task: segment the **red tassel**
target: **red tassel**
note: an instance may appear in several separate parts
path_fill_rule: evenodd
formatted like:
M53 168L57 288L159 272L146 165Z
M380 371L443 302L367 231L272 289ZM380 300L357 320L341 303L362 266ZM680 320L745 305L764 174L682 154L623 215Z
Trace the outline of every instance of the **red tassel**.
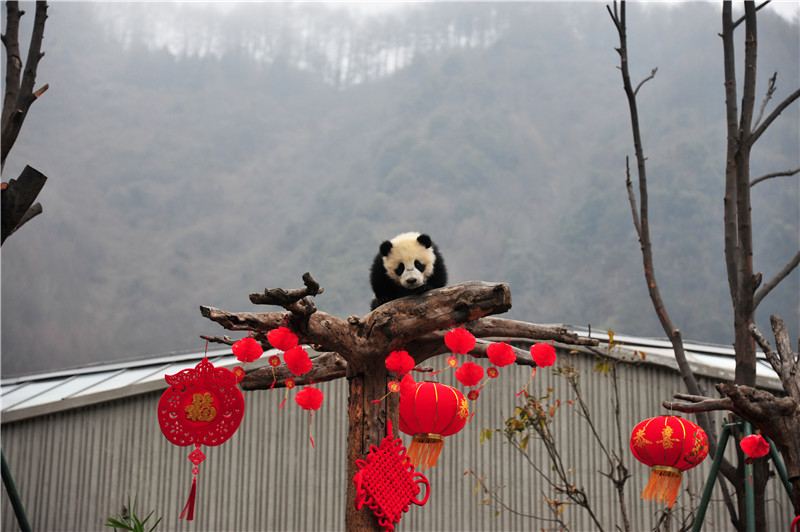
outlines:
M184 519L184 515L186 515L185 519L189 521L193 520L195 504L197 485L196 475L193 479L192 486L189 497L185 506L180 516L181 519Z

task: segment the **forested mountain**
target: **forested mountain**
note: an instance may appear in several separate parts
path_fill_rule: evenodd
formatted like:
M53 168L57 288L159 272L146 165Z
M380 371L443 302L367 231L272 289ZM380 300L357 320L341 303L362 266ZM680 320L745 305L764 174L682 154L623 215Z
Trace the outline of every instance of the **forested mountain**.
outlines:
M53 3L50 8L38 81L51 89L33 105L3 172L5 182L30 163L50 178L40 197L45 212L7 240L2 249L2 370L3 376L202 347L198 334L221 334L221 329L198 315L201 304L236 310L266 310L250 304L247 295L270 287L298 288L302 272L310 271L326 290L316 301L320 310L342 317L367 314L371 295L367 271L381 241L407 229L428 232L445 255L452 284L474 279L509 282L514 297L510 318L542 323L567 323L646 336L663 334L648 298L625 188L625 156L633 153L626 102L617 66L616 33L603 3L421 3L371 18L319 4L181 4ZM725 148L724 102L718 5L629 6L629 44L634 78L642 79L658 66L657 76L642 87L639 99L650 185L651 223L657 273L668 309L686 339L732 343L732 317L723 257L722 201ZM756 266L769 279L797 250L800 189L796 178L765 181L753 189ZM778 71L777 102L800 84L800 28L763 9L759 17L759 80L763 91L771 73ZM772 126L755 150L753 176L799 166L800 136L796 104ZM760 305L759 326L768 331L768 314L779 313L798 337L800 276L796 271Z

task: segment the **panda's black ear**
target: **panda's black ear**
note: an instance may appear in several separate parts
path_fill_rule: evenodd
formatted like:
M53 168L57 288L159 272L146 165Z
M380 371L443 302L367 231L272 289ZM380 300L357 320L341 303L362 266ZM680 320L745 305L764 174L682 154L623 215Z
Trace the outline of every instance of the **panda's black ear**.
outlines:
M380 245L380 254L385 257L388 256L388 255L392 248L393 247L391 242L387 240Z
M430 248L432 245L432 241L430 237L426 234L420 234L417 238L417 240L422 246L426 248Z

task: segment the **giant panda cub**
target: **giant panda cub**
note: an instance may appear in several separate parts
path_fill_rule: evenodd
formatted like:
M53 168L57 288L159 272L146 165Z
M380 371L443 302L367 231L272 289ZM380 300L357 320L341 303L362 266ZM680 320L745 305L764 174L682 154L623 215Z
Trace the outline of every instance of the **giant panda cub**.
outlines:
M406 232L382 243L371 267L371 284L375 297L371 303L371 311L389 301L410 295L419 295L432 289L447 286L447 273L444 261L437 248L428 235L415 232Z

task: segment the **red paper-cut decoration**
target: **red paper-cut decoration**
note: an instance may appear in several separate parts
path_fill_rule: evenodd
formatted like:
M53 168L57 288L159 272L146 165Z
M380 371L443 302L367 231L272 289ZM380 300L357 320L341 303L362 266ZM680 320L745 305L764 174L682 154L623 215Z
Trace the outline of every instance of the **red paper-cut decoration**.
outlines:
M282 351L286 351L298 345L298 339L296 335L290 331L287 327L282 326L267 332L267 341L274 347Z
M424 470L435 466L443 445L443 438L455 434L465 426L469 416L469 406L465 397L459 390L443 384L431 382L422 382L417 384L414 393L401 394L399 409L399 430L414 437L407 453L415 467Z
M466 354L475 347L476 341L474 335L465 329L461 328L456 328L445 334L445 343L450 350L455 354Z
M516 361L516 354L511 346L503 342L489 344L487 348L487 355L491 363L499 367L503 367L511 364Z
M388 370L396 373L399 375L405 375L416 366L414 359L405 351L394 351L389 354L385 360L385 365Z
M232 352L238 360L245 363L254 361L261 357L263 353L263 350L259 342L250 337L246 337L239 340L232 345Z
M674 416L660 416L642 421L633 428L630 443L631 451L638 460L652 468L649 482L642 492L641 498L648 500L655 499L659 502L667 502L669 508L673 506L678 494L682 477L682 472L698 465L708 455L708 439L704 430L691 421Z
M284 360L290 372L297 376L299 376L306 373L312 369L312 362L304 348L298 345L288 350L284 354Z
M751 463L756 458L762 457L769 453L770 445L760 433L744 437L740 442L740 446L745 454L749 457L746 462Z
M198 465L206 458L200 449L200 445L217 446L228 440L238 428L244 415L244 401L243 396L237 385L244 376L224 368L216 368L205 358L193 369L187 369L173 375L165 375L165 379L169 385L159 400L157 413L160 427L165 437L172 443L179 446L195 445L195 450L188 456L194 465L192 487L181 517L192 521L194 514Z
M484 369L480 366L472 362L465 362L455 372L455 376L458 381L465 386L474 386L478 384L483 377L484 373Z
M392 432L392 425L390 419L387 423L387 434L378 447L372 445L366 460L356 459L355 463L359 470L353 478L356 488L355 508L359 511L366 502L378 519L379 525L386 531L393 531L395 525L409 508L412 503L421 506L427 503L430 492L430 483L423 473L415 472L401 439L395 439ZM425 496L421 501L418 497L421 485L425 485Z

